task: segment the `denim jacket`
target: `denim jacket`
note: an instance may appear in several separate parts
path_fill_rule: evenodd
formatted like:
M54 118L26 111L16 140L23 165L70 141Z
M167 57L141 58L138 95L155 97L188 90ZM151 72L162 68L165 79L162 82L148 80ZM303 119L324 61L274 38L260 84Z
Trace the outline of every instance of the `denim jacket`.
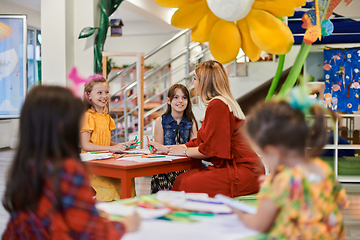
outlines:
M164 145L176 145L175 140L177 125L177 121L172 117L170 113L166 115L162 115L162 124L164 135ZM192 122L187 119L185 114L179 124L180 134L183 141L183 143L187 143L190 139L190 135L192 124Z

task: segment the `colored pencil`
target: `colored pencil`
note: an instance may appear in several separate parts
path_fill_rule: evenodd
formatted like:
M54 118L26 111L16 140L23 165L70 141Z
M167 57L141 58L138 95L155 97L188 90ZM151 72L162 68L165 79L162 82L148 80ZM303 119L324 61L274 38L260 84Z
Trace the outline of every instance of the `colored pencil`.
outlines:
M151 145L148 145L150 150L151 153L152 151ZM150 142L149 139L148 135L147 137L147 141Z
M96 153L109 153L109 151L95 151L93 152L89 152L93 154Z

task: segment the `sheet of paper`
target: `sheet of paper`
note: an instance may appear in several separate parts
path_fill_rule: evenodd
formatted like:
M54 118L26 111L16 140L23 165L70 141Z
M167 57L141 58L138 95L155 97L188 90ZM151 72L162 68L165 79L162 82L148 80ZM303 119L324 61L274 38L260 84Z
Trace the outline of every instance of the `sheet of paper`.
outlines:
M240 201L236 200L233 199L228 197L221 194L217 194L216 196L215 194L215 199L217 199L225 204L237 209L245 212L251 214L256 214L257 210L257 209L252 206L251 206Z
M164 161L172 161L172 158L162 155L165 157L153 158L144 158L141 156L124 157L117 159L118 160L128 161L143 162L147 162Z
M258 235L260 233L245 227L235 214L222 216L218 215L212 218L197 218L198 222L192 223L184 223L171 221L157 220L142 221L139 231L125 234L122 239L125 240L141 240L145 239L150 240L168 239L175 240L191 239L222 240L237 240L239 239Z
M174 156L162 155L158 155L160 156L164 156L162 157L157 158L153 157L149 158L144 158L141 156L135 156L118 158L117 160L129 161L142 162L148 162L165 161L171 161L175 159L178 159L183 158L185 157Z
M150 153L149 149L131 149L133 150L127 150L123 152L127 154L131 154L146 153Z
M133 206L129 206L121 204L114 204L110 202L102 202L96 204L96 208L101 210L111 215L126 216L132 215L134 213L135 209L135 207Z
M181 204L178 204L177 207L179 207L183 209L192 211L201 212L214 213L218 214L220 213L224 214L228 213L232 213L232 210L228 206L224 204L214 203L209 203L203 202L191 201L187 200Z

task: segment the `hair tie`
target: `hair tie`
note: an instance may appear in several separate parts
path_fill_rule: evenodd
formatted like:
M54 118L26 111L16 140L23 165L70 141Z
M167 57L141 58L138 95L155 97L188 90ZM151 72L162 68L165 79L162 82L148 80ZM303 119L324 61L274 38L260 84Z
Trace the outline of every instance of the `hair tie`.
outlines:
M88 82L90 82L96 80L103 79L104 78L102 74L98 73L93 75L92 75L88 78Z
M297 86L292 89L287 100L290 106L303 112L304 114L305 115L309 113L311 108L315 105L318 105L318 101L315 99L309 97L309 92L308 92L306 87L304 86L300 86L302 87Z

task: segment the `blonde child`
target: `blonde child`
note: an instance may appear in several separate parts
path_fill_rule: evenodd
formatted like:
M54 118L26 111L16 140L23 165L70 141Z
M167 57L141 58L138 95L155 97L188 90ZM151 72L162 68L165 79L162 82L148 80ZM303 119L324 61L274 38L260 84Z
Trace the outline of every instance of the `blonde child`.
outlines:
M156 119L155 126L155 142L166 145L184 144L196 137L198 128L196 120L192 111L192 106L188 89L184 85L178 84L174 84L169 88L166 100L167 104L167 110L162 116ZM155 193L160 190L171 190L176 177L185 171L178 171L174 172L155 175L152 177L151 186L151 193Z
M105 78L100 75L95 75L91 77L91 81L85 85L84 92L84 100L87 110L85 113L85 120L81 130L80 139L81 137L81 147L83 151L102 151L121 152L129 148L130 145L135 142L133 140L125 143L119 143L111 142L111 131L116 129L115 122L108 113L109 111L109 101L110 97L109 90L109 85ZM95 175L91 175L91 184L96 193L96 198L101 201L106 201L119 200L121 195L121 180L113 178ZM134 180L133 182L132 195L135 196Z
M245 127L246 134L269 169L271 174L266 177L258 196L259 203L257 213L253 215L238 211L236 213L246 226L259 231L268 233L268 239L343 239L345 234L340 208L347 207L348 203L345 191L337 181L331 167L318 158L314 158L322 149L326 142L326 118L321 107L311 104L303 104L307 102L294 97L289 103L283 100L279 101L270 101L257 106L246 120ZM313 116L306 120L304 112ZM301 96L294 93L292 96Z
M80 158L78 151L80 124L84 111L84 107L80 99L75 98L70 90L61 87L51 86L36 86L28 93L21 111L19 144L7 178L5 194L2 201L5 208L10 214L10 219L1 239L115 239L119 239L126 232L137 230L140 223L139 215L135 215L124 218L122 222L111 222L100 216L95 204L86 169Z

